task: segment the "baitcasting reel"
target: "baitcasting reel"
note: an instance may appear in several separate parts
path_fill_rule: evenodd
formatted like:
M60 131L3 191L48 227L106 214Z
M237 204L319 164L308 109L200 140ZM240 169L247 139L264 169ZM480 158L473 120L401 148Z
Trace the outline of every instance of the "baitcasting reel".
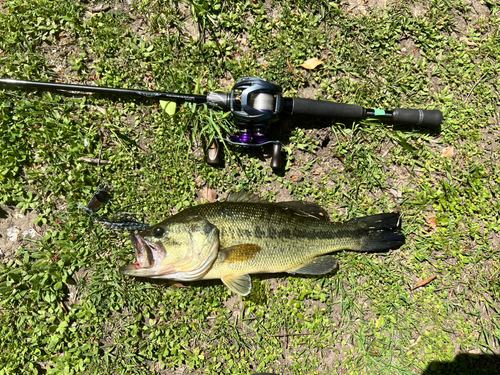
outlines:
M283 108L283 100L280 86L272 82L260 78L250 77L244 77L237 81L230 93L218 92L212 92L207 95L207 103L217 107L226 111L231 111L234 122L238 129L238 135L230 136L228 140L223 140L231 144L246 147L261 147L272 143L273 151L271 164L272 168L281 168L281 145L279 141L268 141L265 135L265 130L270 123L277 120L279 114ZM207 163L213 165L221 164L220 155L221 150L218 138L213 141L207 152Z

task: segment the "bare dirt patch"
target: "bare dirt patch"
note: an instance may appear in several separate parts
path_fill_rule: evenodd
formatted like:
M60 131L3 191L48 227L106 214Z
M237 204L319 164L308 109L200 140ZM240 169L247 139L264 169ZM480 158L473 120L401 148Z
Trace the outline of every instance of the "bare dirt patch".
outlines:
M384 9L391 5L391 1L389 0L348 0L344 6L345 6L348 11L357 14L365 14L376 9Z
M0 208L0 260L2 263L6 263L15 257L17 249L22 245L26 243L31 239L34 240L39 239L43 236L44 230L40 227L33 223L39 214L35 211L32 211L22 214L20 209L2 205Z

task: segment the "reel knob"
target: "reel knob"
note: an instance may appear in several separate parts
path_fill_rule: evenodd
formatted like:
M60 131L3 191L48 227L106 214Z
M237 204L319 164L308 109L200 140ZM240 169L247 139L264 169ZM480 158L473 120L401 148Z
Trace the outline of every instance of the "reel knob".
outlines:
M271 167L274 169L280 169L282 168L281 161L281 152L282 148L280 143L274 143L272 146L272 152Z
M221 163L223 151L218 141L214 139L210 145L207 150L206 156L206 160L207 164L214 166L222 165L221 164Z

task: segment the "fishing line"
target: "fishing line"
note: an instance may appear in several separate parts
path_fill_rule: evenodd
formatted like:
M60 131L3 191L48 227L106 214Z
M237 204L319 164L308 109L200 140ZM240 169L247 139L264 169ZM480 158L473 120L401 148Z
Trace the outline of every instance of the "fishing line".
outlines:
M133 217L139 213L124 212L122 208L117 211L113 212L111 217L97 214L97 211L111 200L111 189L104 180L99 186L88 203L86 205L76 204L79 208L83 210L91 217L105 228L114 231L131 231L148 229L150 225L138 221ZM81 100L91 96L84 95L77 97L69 98L77 100L68 100L65 97L63 102L50 102L37 97L22 96L2 90L0 93L8 97L24 100L36 104L50 105L53 108L58 108L62 110L76 106L78 109L89 108L93 109L100 113L109 120L109 113L103 113L101 109L108 110L118 111L125 115L129 114L125 106L109 106L93 103L82 103ZM151 106L141 105L134 106L134 111L141 110L150 109ZM72 214L73 212L62 210L50 210L54 213L57 212L65 214ZM41 211L43 210L31 207L26 207L22 209L33 211ZM16 206L3 205L11 209L20 209ZM197 107L205 105L202 103L191 103ZM99 161L101 157L102 143L99 152ZM61 98L59 95L54 98ZM125 207L131 207L133 204Z

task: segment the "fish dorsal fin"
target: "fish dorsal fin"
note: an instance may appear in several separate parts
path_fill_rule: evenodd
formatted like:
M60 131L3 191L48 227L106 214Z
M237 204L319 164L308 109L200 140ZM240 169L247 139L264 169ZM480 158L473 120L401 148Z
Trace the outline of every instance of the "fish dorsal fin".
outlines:
M346 223L359 225L362 229L372 229L376 230L383 229L400 229L402 222L400 214L396 213L383 213L369 216L362 217L351 219Z
M225 248L219 251L219 259L222 259L224 263L235 263L247 261L254 257L256 254L262 250L258 245L250 244L242 244Z
M289 201L285 202L280 202L275 204L289 208L295 211L297 215L307 217L312 217L321 220L328 221L329 217L327 211L322 208L318 205L314 203L305 202L299 201Z
M262 203L275 204L293 210L295 214L299 216L316 218L317 219L327 221L329 220L329 216L326 210L325 210L318 205L314 203L305 202L299 201L291 201L275 203L272 203L265 199L258 196L251 192L243 191L232 193L227 196L226 202L253 203Z
M230 193L225 201L230 202L251 203L270 203L270 202L264 199L259 197L253 193L252 192L244 191L239 191L241 192L238 192Z
M249 274L245 274L241 275L228 275L221 278L222 282L232 291L242 296L246 296L250 293L252 285L251 282L251 278Z
M310 275L320 275L328 273L337 268L338 264L336 260L333 255L325 255L314 258L311 262L305 264L294 270L287 271L289 273L296 273Z

